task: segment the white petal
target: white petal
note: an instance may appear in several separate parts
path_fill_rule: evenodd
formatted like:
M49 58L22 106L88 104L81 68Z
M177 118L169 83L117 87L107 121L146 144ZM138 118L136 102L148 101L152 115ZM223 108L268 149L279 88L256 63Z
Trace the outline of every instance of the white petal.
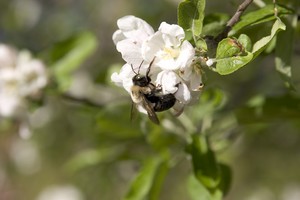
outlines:
M191 64L193 59L195 55L195 51L193 47L188 41L184 41L181 46L180 51L180 53L177 59L177 63L181 68L181 70L185 70L183 68L187 67Z
M191 98L191 94L186 84L182 83L180 85L179 83L178 89L176 93L174 95L176 98L177 99L184 104L188 104L190 102Z
M31 95L36 93L41 89L45 87L47 83L47 75L46 70L44 65L41 61L37 60L33 60L20 66L18 66L18 68L22 74L21 84L22 84L21 90L20 92L24 95Z
M21 115L22 108L23 106L23 102L22 100L19 96L15 95L6 94L2 93L1 95L0 93L0 116L9 117L11 117Z
M142 47L142 53L143 59L150 62L156 55L156 58L157 56L156 61L160 59L158 55L156 54L164 48L164 42L162 38L162 36L160 32L156 32L154 35L150 36L147 40L143 42Z
M156 85L160 85L162 88L163 95L164 94L174 93L178 90L178 86L176 86L180 83L180 79L176 73L172 71L167 71L165 70L161 72L157 75L156 84Z
M16 68L5 68L0 70L0 92L3 92L15 95L19 94L19 90L21 85L20 83L21 75L20 71L15 69Z
M1 44L0 45L0 70L1 68L10 67L14 67L16 58L17 58L17 53L14 49L7 45Z
M131 66L132 65L126 64L124 65L123 65L121 69L119 74L117 73L116 72L111 75L111 80L118 86L124 87L124 89L128 91L130 93L131 88L133 84L132 81L132 77L136 74L132 71Z
M135 66L140 64L143 60L141 50L141 45L137 43L130 39L126 39L117 43L117 50L122 54L122 58L128 63L132 64Z
M177 117L181 115L184 110L185 104L181 103L183 102L177 101L176 101L175 105L171 108L175 111L174 115Z
M1 74L0 72L0 81L2 84L8 82L18 81L19 77L19 71L13 68L5 68L0 70Z
M167 22L162 22L159 28L159 31L165 36L163 36L167 46L169 46L178 47L183 39L184 39L185 35L184 31L180 26L173 24L172 25L165 23Z
M112 82L113 82L118 86L123 86L123 81L121 76L116 72L114 72L111 76L111 78Z
M153 36L149 37L149 39L143 43L142 48L142 55L144 59L144 60L151 61L155 56L155 60L154 64L161 68L163 70L175 70L179 68L172 54L172 50L171 48L169 52L166 50L164 41L160 32L156 32Z
M149 37L150 35L154 34L154 30L153 29L148 23L141 19L131 15L127 16L125 16L119 19L117 22L119 28L123 33L125 37L129 38L134 39L137 41L143 41Z
M186 82L189 82L191 78L191 76L193 72L192 66L187 66L189 67L184 67L180 68L179 73L180 77Z
M132 79L124 79L123 82L123 86L126 91L130 94L131 94L131 89L133 85Z
M194 72L194 74L193 72L190 78L190 90L195 91L199 91L201 90L203 86L201 73Z
M163 70L175 70L179 69L179 66L178 66L176 61L173 59L159 59L159 58L158 56L157 62L156 64Z
M118 30L114 32L112 38L115 45L120 41L125 40L123 39L127 39L126 38L121 30Z

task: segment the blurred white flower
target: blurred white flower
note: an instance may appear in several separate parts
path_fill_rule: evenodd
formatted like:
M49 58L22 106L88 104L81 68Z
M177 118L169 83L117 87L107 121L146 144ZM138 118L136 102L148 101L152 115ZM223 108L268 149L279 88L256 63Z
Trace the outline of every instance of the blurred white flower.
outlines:
M15 165L15 166L19 172L26 175L30 175L35 173L40 169L41 165L41 160L39 152L37 148L34 143L29 140L26 140L18 139L14 141L13 142L13 143L10 150L10 156L13 161Z
M19 134L22 139L29 139L32 135L32 133L28 123L24 121L25 122L22 122L19 126Z
M17 96L19 94L20 80L20 75L19 71L15 68L9 67L2 67L4 68L0 69L0 86L1 90L0 93L4 94L13 95Z
M20 116L25 107L23 99L16 95L4 94L6 93L0 92L0 116L5 117Z
M193 47L185 38L184 30L179 26L175 24L170 25L165 22L162 22L157 32L154 32L152 27L143 20L133 16L125 16L117 21L119 29L113 35L113 40L118 50L121 54L126 63L121 69L119 73L116 72L112 74L111 79L117 86L123 87L131 95L131 88L133 85L132 78L137 74L146 75L146 71L153 60L149 75L151 79L151 83L161 88L161 95L169 94L173 94L178 101L177 106L182 108L193 100L192 98L198 98L202 84L201 73L194 65L193 60L195 56L195 52ZM142 108L138 110L144 111Z
M292 183L288 185L283 189L282 196L282 198L280 199L285 200L299 200L300 198L300 185L299 185Z
M0 44L0 69L2 68L13 67L15 64L16 59L17 55L16 51L11 47L3 44Z
M40 18L40 17L42 13L42 7L41 3L37 0L13 0L12 3L11 9L15 19L16 19L18 23L17 25L22 28L30 28L36 24Z
M48 77L47 76L46 68L42 62L36 59L32 58L30 53L26 51L17 52L16 50L9 46L0 43L0 116L5 117L13 117L20 116L22 111L24 113L26 106L26 97L32 97L39 93L41 89L45 87L47 84Z
M62 186L56 185L58 186L53 186L49 187L42 191L40 195L35 199L37 200L83 200L84 198L80 190L75 187L71 185L60 185Z
M46 68L43 63L39 60L35 59L32 58L29 52L25 51L22 51L19 53L17 66L18 74L19 72L21 74L20 79L20 92L22 96L29 96L34 95L47 85L47 75Z

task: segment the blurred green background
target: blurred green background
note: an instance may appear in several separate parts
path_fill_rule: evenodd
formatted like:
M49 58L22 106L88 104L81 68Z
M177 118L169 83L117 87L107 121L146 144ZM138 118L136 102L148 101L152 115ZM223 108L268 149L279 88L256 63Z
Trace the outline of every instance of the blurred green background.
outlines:
M113 32L117 29L116 22L118 18L130 14L144 19L156 29L162 21L176 24L178 0L85 0L0 0L0 42L12 45L19 49L29 49L36 56L42 58L49 67L55 65L55 58L61 56L57 49L63 48L69 49L74 38L83 34L92 41L97 41L97 48L72 74L71 86L68 93L85 102L86 98L96 105L82 103L64 97L50 87L41 107L32 106L30 121L33 133L29 139L22 139L18 133L18 126L12 121L0 119L0 200L52 200L61 198L65 200L120 200L128 190L131 180L138 171L145 157L153 155L164 146L169 146L171 152L175 163L166 176L160 196L161 200L182 200L189 199L187 185L188 177L192 170L190 161L184 154L184 140L188 123L192 123L197 127L197 121L207 115L211 116L206 123L213 124L211 129L213 146L220 160L230 165L233 172L232 186L226 200L300 200L300 103L299 92L289 93L274 68L274 53L262 55L253 62L232 75L221 76L205 69L205 87L199 104L187 109L185 115L179 119L181 126L175 126L176 120L166 112L165 116L170 120L161 127L151 125L145 116L138 118L136 122L130 123L131 101L128 94L110 83L110 74L124 64L111 39ZM216 1L207 1L206 13L222 12L230 15L234 13L240 1ZM300 62L299 26L292 56L293 78L296 88L300 88L300 70L298 66ZM265 32L259 32L259 26L246 30L255 41L258 35L263 36ZM255 112L263 112L262 116L258 118ZM288 5L289 1L282 1Z

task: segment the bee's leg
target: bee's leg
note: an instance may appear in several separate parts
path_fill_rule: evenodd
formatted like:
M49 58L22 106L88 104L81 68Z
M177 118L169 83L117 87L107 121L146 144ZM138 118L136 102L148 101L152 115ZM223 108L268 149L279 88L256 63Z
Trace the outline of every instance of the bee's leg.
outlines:
M158 84L155 89L157 93L158 92L161 92L162 90L162 85L160 84Z

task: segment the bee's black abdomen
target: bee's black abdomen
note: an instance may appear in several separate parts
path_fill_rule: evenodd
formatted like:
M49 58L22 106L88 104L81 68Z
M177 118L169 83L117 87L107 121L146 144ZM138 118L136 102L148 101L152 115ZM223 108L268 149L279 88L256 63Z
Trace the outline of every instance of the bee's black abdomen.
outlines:
M176 99L174 95L172 94L168 94L164 95L159 95L161 96L152 95L146 96L147 100L154 104L153 108L155 112L159 112L167 110L173 107L176 101Z

